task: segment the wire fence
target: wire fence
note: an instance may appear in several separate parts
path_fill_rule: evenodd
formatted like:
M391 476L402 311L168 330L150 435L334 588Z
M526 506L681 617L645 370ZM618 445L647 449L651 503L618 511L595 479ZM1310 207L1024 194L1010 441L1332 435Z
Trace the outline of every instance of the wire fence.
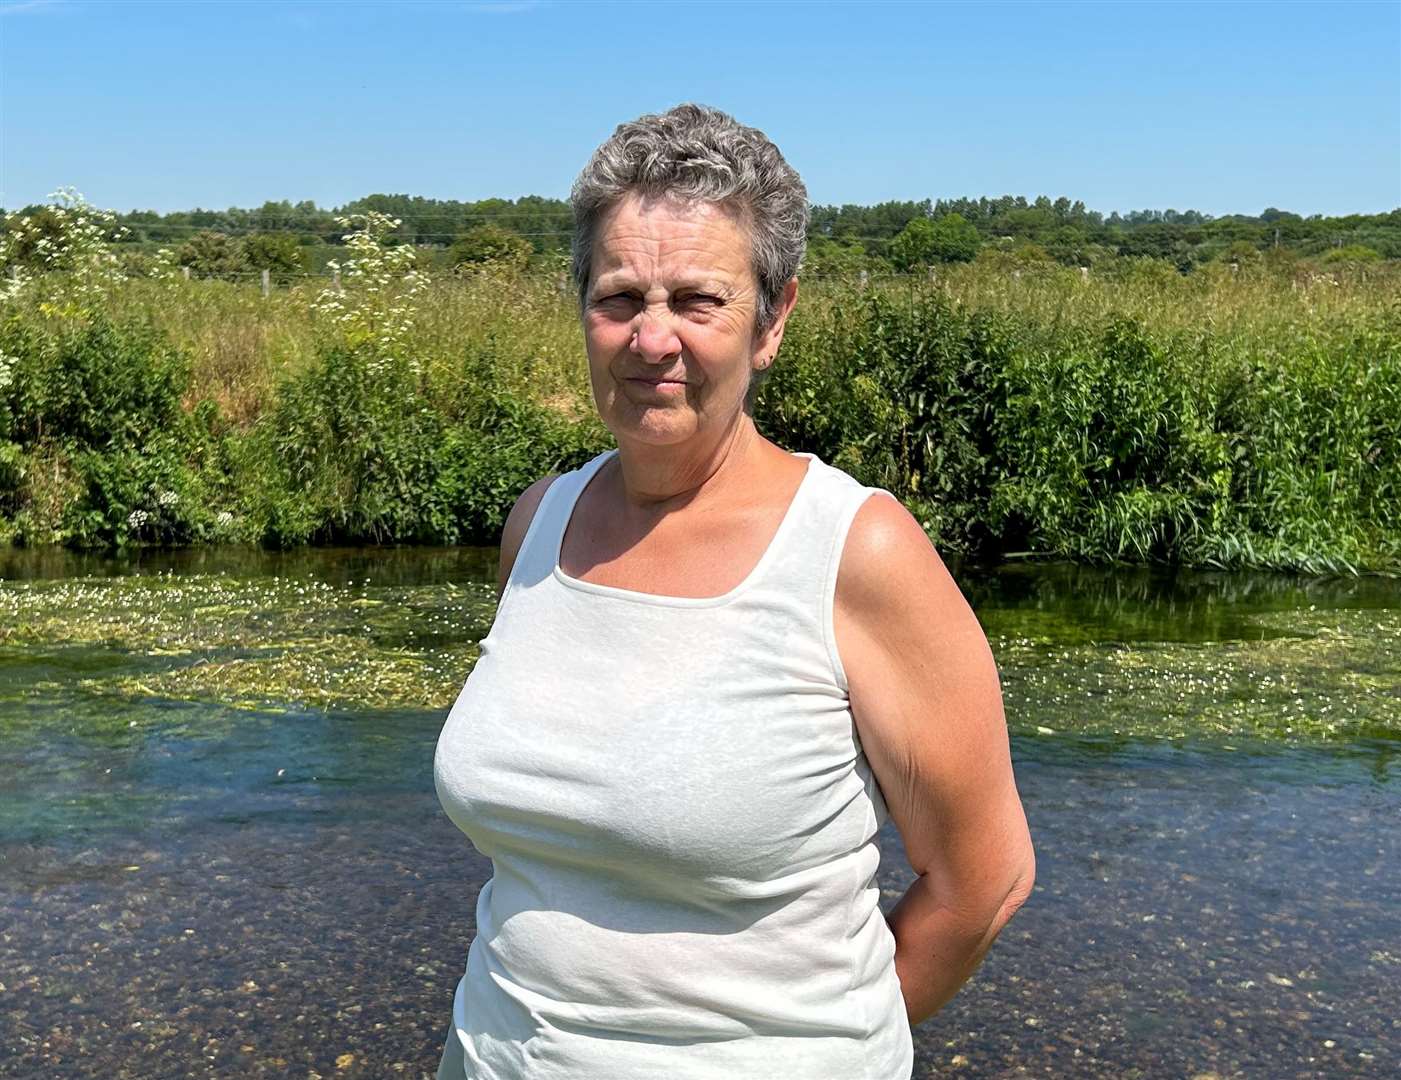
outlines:
M940 289L954 284L952 274L936 269L915 273L895 271L857 271L801 272L798 278L811 286L859 292L871 289L899 289L913 297L923 290ZM264 270L245 270L202 274L183 266L180 277L191 282L227 284L247 288L258 288L265 299L275 292L311 284L344 292L346 283L339 271L329 272L304 271L283 273ZM1369 282L1390 278L1401 284L1401 272L1362 267L1350 270L1335 268L1322 273L1306 267L1288 276L1295 291L1316 285L1368 287ZM1012 285L1041 278L1056 277L1087 284L1096 277L1107 283L1123 279L1120 273L1094 275L1090 267L1067 267L1056 264L1044 264L1023 268L1012 268L1001 272L1002 279ZM548 280L560 296L573 295L577 287L568 273L546 275L527 271L522 276ZM459 281L465 286L477 275L446 270L429 275L435 287ZM145 275L131 274L139 280L156 280ZM1238 267L1231 266L1232 278L1239 272Z
M153 224L149 227L126 225L128 232L149 229L150 234L177 231L184 233L211 233L231 237L290 235L294 237L313 237L322 243L338 246L347 234L345 228L324 229L312 227L279 229L209 226ZM470 236L470 228L446 232L428 232L415 228L402 228L388 232L389 237L405 243L417 243L425 241L440 241L444 247ZM886 244L893 242L897 236L853 233L844 233L837 235L817 234L817 238L843 244L848 242ZM567 247L574 236L573 229L539 230L523 230L509 229L511 235L528 239L556 239L566 241L561 247ZM134 246L186 242L187 237L147 235L140 239L113 240L114 246L129 245Z
M253 269L218 271L203 271L184 265L177 270L183 279L189 281L260 282L266 289L295 282L321 282L333 287L342 286L352 277L337 270L287 270ZM935 268L914 272L890 270L817 270L804 268L799 275L801 281L841 284L859 287L895 282L935 285L948 274ZM517 270L488 262L426 268L428 275L436 281L449 281L473 277L475 273L515 272L527 277L551 278L560 290L572 290L575 286L568 271ZM1053 262L1026 268L1014 268L1007 273L1010 278L1019 279L1024 273L1079 272L1079 277L1088 278L1090 271L1085 267L1067 267ZM128 270L128 277L150 278L154 275Z
M903 287L914 290L952 284L965 264L938 264L916 271L875 268L803 267L798 278L809 285L860 290L877 287ZM355 275L328 267L298 269L210 269L187 265L174 268L184 281L215 282L258 287L266 298L276 291L310 284L342 290ZM515 274L552 284L557 292L568 295L577 289L569 271L563 267L519 266L487 262L452 265L443 264L417 268L436 285L458 281L469 282L484 274ZM1134 260L1115 259L1105 268L1067 265L1043 259L1016 264L1010 260L991 272L1009 283L1047 279L1112 282L1124 279L1126 264ZM1316 283L1365 285L1370 281L1401 280L1401 262L1393 261L1353 267L1339 265L1320 269L1306 264L1286 273L1297 289ZM128 279L160 280L144 266L126 266L123 271ZM1224 263L1234 278L1242 274L1239 263ZM19 269L11 266L9 273L17 276Z

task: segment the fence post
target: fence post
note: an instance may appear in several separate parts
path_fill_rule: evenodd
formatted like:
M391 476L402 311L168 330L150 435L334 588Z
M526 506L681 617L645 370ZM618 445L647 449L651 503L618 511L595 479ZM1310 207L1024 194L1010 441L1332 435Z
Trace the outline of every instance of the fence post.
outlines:
M1088 282L1089 274L1089 268L1085 266L1080 266L1079 269L1082 282Z
M268 298L270 293L270 270L265 268L261 272L261 277L262 295L264 299Z
M339 268L333 271L333 287L338 293L343 292L341 281Z
M190 280L191 275L191 271L190 266L186 265L181 268L183 273L183 276L186 281Z
M935 269L932 265L927 269L928 283L932 286L937 284L937 277Z
M860 289L866 289L868 284L868 274L867 270L863 269L860 271L859 282Z

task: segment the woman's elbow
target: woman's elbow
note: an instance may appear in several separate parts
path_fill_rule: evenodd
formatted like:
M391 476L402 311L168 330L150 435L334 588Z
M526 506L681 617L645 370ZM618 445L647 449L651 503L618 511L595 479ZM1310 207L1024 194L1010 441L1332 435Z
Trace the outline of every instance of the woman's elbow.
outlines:
M1012 880L996 913L992 929L994 936L1003 928L1022 907L1030 897L1035 884L1035 859L1034 850L1028 837L1013 875Z

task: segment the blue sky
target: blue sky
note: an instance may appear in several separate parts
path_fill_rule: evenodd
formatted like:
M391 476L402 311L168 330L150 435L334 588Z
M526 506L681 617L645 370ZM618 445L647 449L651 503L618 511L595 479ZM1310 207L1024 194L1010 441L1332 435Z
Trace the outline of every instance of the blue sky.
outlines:
M1372 213L1401 207L1401 1L1308 3L725 3L440 2L428 3L173 3L0 0L0 205L12 210L73 184L94 204L120 210L255 207L270 199L312 199L327 208L375 191L460 199L537 194L562 198L592 149L621 121L689 99L715 105L766 131L803 176L815 203L1011 194L1067 196L1104 212L1145 208L1257 213L1269 205L1305 214Z

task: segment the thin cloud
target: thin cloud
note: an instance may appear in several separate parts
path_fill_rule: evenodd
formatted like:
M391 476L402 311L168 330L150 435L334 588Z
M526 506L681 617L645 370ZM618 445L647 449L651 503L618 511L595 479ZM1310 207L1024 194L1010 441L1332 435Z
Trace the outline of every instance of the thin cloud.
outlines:
M34 14L46 10L50 11L54 10L59 6L60 0L17 0L13 2L0 4L0 16L6 16L22 14Z
M480 0L465 5L467 10L474 13L489 14L518 14L530 11L541 6L538 0Z

